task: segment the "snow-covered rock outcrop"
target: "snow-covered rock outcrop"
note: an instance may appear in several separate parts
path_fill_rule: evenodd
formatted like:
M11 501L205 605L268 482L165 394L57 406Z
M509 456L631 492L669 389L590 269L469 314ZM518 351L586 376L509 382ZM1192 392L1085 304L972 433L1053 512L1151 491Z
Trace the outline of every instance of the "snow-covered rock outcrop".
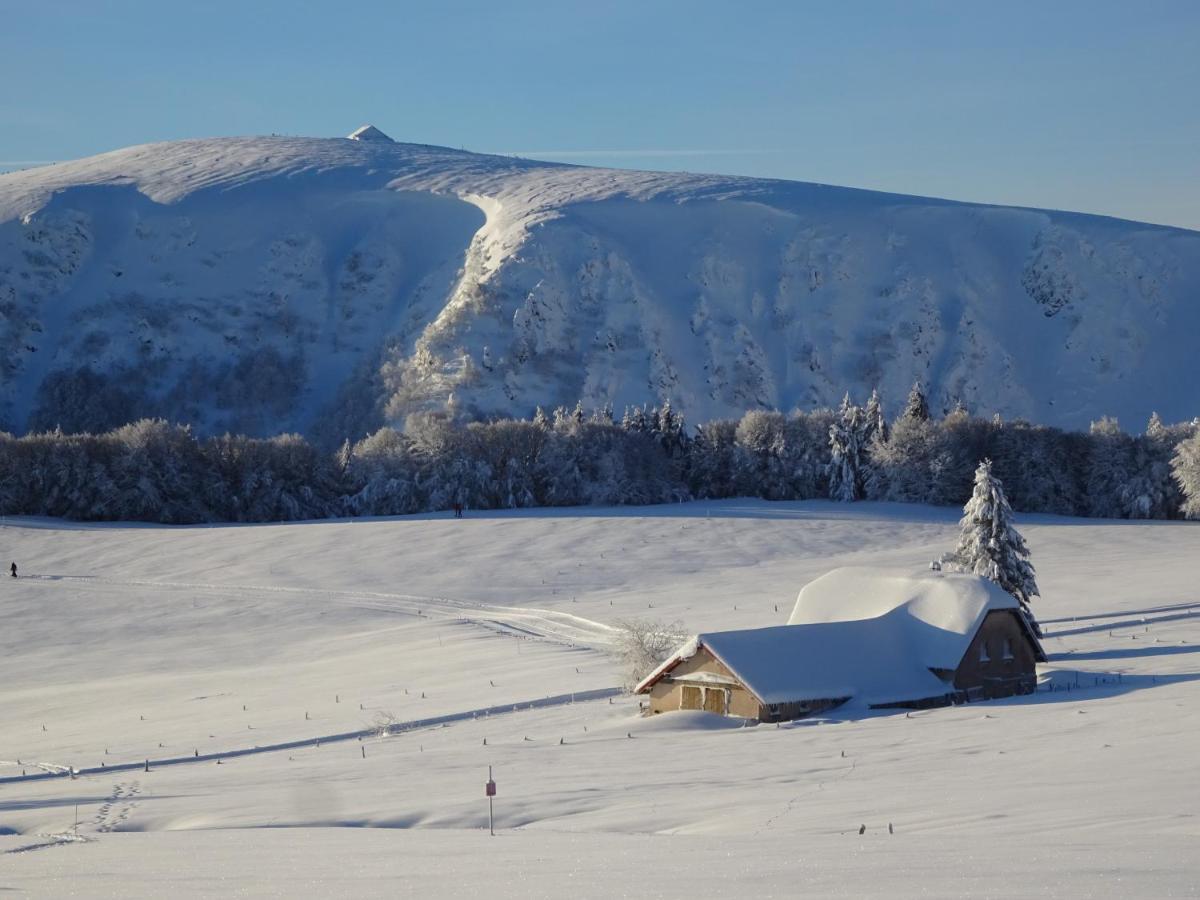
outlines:
M1106 413L1138 428L1155 407L1168 419L1189 418L1200 410L1200 366L1192 344L1200 329L1200 233L1082 215L974 205L793 182L575 167L395 142L370 125L345 139L231 138L151 144L0 177L0 428L102 428L148 414L192 422L202 431L300 431L340 440L420 409L452 405L464 414L529 414L535 405L670 402L693 422L754 408L826 405L877 385L893 406L919 378L937 410L960 400L973 410L1078 427Z

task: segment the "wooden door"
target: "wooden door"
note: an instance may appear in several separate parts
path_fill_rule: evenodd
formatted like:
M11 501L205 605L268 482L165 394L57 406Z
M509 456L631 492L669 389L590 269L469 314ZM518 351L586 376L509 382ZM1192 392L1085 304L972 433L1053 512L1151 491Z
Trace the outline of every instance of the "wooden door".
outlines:
M681 687L681 700L680 709L689 710L698 710L704 708L702 690L700 687L685 685Z
M728 691L716 688L707 688L705 692L703 708L707 711L722 715L726 714L728 706Z

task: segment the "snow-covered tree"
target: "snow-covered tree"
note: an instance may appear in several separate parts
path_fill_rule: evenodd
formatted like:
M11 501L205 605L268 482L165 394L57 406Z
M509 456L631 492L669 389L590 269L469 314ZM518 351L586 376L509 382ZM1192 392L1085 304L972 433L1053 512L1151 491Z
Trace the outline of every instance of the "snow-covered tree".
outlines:
M648 417L644 406L636 406L632 408L626 407L622 418L621 427L628 431L643 432L649 431L649 426Z
M926 421L931 417L927 400L918 381L913 386L908 396L905 407L899 418L922 421Z
M474 459L476 471L486 471L489 476L474 483L474 494L466 502L475 508L511 508L536 506L546 492L543 450L550 437L544 429L532 422L513 420L500 420L489 423L472 423L467 427L469 452Z
M669 458L675 460L681 459L687 451L688 436L686 432L686 425L682 416L673 409L668 398L660 410L656 409L651 421L658 423L653 433Z
M424 507L417 475L419 464L412 449L411 442L401 433L389 428L383 428L353 446L346 476L347 486L343 501L345 511L351 515L369 516L406 514L418 511Z
M936 425L927 419L903 415L894 422L887 442L876 442L868 448L870 464L865 490L868 498L901 502L928 502L931 492L931 467L936 449L937 432Z
M737 480L739 493L773 500L792 499L784 455L786 446L784 437L785 417L777 411L752 410L743 415L737 426L736 435L737 449Z
M927 501L937 505L955 505L963 503L967 497L977 461L987 455L992 426L985 420L972 418L960 403L942 419L934 432L935 438L929 463L929 483Z
M1180 510L1187 519L1200 519L1200 428L1194 435L1178 444L1172 462L1173 475L1183 494L1183 502Z
M697 427L695 436L689 444L688 483L692 494L699 498L722 498L735 496L738 471L739 449L737 442L737 431L739 423L728 420L716 420Z
M888 426L883 414L881 401L877 389L873 389L866 405L863 420L863 448L869 447L874 441L886 441L888 437Z
M1018 600L1033 622L1028 606L1031 598L1039 595L1034 569L1028 560L1030 554L1024 539L1012 524L1012 511L1000 481L992 473L992 462L984 459L976 470L973 494L964 507L958 544L953 552L942 560L960 570L983 576L993 581Z
M863 498L864 438L864 410L851 403L848 393L843 400L837 417L829 429L829 443L831 454L829 466L829 496L833 499L849 503Z
M594 423L610 425L614 423L614 414L611 402L605 402L602 406L594 408L590 416L590 421Z
M1117 419L1105 417L1092 423L1089 432L1086 484L1086 495L1088 515L1097 517L1116 518L1128 516L1125 500L1125 493L1131 481L1134 444L1133 439L1121 430Z
M678 621L669 623L656 620L632 619L616 621L617 634L613 644L613 652L620 663L624 673L624 685L629 691L648 675L674 651L684 643L690 636Z

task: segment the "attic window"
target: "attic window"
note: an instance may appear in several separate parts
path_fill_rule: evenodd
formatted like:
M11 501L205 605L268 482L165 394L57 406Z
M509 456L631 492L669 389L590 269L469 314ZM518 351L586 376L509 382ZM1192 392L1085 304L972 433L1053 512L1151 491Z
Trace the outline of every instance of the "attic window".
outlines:
M1015 658L1011 639L1005 638L1003 642L1002 655L1002 660L1012 660Z
M979 663L989 663L991 659L990 655L989 655L986 642L981 642L979 654Z

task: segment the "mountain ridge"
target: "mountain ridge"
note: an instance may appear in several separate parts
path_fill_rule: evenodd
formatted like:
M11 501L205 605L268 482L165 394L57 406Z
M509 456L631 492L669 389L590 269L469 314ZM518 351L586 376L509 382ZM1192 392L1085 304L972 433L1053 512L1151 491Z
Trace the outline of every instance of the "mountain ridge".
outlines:
M397 142L375 139L263 137L198 139L142 145L0 178L0 428L105 428L124 416L158 415L194 423L201 432L295 430L332 440L355 436L417 410L450 409L469 416L528 415L540 403L637 404L668 399L692 421L739 414L747 408L832 405L846 389L860 395L876 386L895 404L915 379L925 383L936 408L963 402L975 411L1075 427L1108 413L1135 427L1155 408L1168 418L1191 418L1200 406L1200 372L1184 338L1200 331L1200 232L1077 213L997 206L781 180L592 168Z

